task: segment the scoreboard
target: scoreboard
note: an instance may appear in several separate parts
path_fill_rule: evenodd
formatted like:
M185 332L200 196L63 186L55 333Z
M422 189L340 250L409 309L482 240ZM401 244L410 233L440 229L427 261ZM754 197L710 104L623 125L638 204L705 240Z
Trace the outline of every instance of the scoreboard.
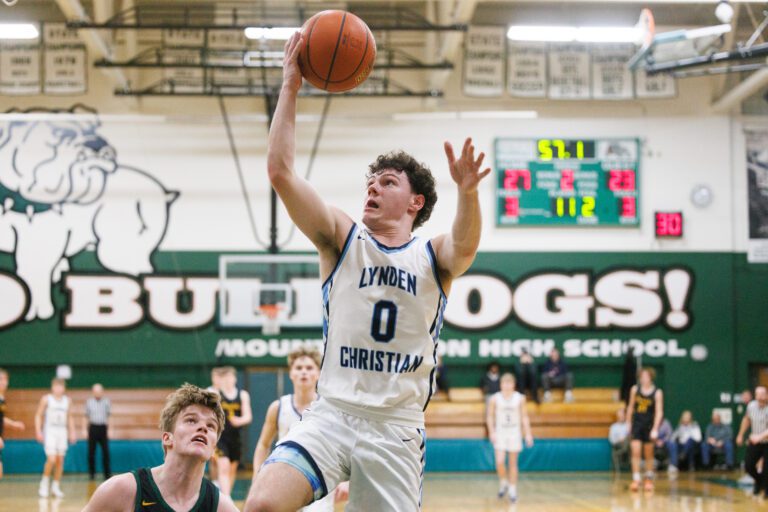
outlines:
M495 154L497 226L533 225L538 226L618 226L638 227L640 222L639 201L639 171L640 141L633 138L599 139L533 139L499 138L495 140Z

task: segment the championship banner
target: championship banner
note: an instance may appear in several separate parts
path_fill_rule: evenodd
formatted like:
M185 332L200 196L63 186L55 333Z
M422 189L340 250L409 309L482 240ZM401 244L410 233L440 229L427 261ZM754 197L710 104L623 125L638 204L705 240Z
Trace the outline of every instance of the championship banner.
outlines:
M750 263L768 263L768 131L762 130L745 130L747 169L747 185L749 216L749 236L747 257Z
M485 97L500 97L504 90L504 64L506 39L504 27L481 27L475 26L469 28L466 39L463 69L463 90L465 95Z
M162 32L162 41L163 47L169 48L170 47L182 48L186 47L191 48L202 48L205 44L205 33L203 30L191 29L164 29Z
M44 93L49 94L83 94L87 92L86 63L86 50L84 46L69 45L56 47L47 45L44 52L45 72Z
M598 100L622 100L634 98L633 76L627 66L627 62L633 52L633 47L608 46L595 48L592 54L592 98Z
M660 73L653 75L649 75L643 70L635 71L636 95L638 99L654 99L673 98L677 96L676 80L669 74Z
M590 53L585 45L571 44L564 45L551 45L549 55L549 75L548 90L550 99L569 100L590 99Z
M511 96L529 98L545 98L547 93L547 49L546 44L510 44L508 58L508 91Z
M0 46L0 94L15 95L30 95L39 94L41 90L40 47L37 43L25 44L4 45Z

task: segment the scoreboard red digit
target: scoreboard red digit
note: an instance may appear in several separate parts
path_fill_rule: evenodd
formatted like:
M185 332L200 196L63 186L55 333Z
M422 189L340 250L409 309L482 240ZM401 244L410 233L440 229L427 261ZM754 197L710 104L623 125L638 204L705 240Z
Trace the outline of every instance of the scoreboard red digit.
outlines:
M655 229L656 237L663 238L681 238L683 235L683 216L682 212L655 212Z
M638 139L556 139L552 138L532 139L498 138L495 142L495 163L497 179L497 226L529 225L544 226L638 226L640 221L639 202L639 162L640 148Z

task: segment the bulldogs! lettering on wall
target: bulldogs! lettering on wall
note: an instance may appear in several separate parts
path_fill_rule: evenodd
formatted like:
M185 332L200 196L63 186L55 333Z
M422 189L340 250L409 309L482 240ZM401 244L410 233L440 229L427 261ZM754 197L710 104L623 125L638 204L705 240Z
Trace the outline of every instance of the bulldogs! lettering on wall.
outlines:
M453 328L468 331L485 331L514 320L537 331L554 331L567 328L598 331L647 329L660 324L671 330L684 330L692 327L693 317L687 306L690 301L693 277L689 270L678 268L650 270L625 269L613 270L598 277L584 273L572 274L549 272L527 276L514 287L501 277L484 274L469 274L454 280L445 318ZM146 276L138 279L130 276L69 273L63 285L69 302L61 325L67 329L120 329L139 324L148 319L162 328L176 330L203 328L215 319L219 282L216 276ZM11 274L0 272L0 290L3 294L0 316L0 329L17 322L27 309L25 305L30 301L23 281ZM294 292L309 294L302 310L294 312L320 327L322 323L320 295L312 291L320 287L319 279L315 286L303 279L301 287L294 287ZM179 311L176 305L181 294L186 294L191 305L186 311ZM310 307L310 301L316 301L316 307Z

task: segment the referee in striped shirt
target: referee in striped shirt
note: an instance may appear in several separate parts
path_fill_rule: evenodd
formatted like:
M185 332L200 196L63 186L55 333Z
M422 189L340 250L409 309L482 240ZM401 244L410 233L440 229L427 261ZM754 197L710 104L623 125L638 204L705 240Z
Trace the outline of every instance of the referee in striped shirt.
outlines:
M768 497L768 391L765 386L760 386L755 389L755 399L749 403L738 434L736 440L737 444L741 446L744 442L744 437L748 428L751 430L745 454L745 468L747 472L755 481L753 494L758 495L762 492ZM763 459L762 472L758 472L757 468L758 462Z
M101 447L104 475L105 479L111 478L110 462L108 440L108 427L111 410L111 404L109 399L103 396L104 390L101 384L97 383L92 386L92 397L88 399L86 403L85 414L88 424L87 430L88 436L88 453L89 475L90 479L94 481L95 475L95 453L97 442Z

